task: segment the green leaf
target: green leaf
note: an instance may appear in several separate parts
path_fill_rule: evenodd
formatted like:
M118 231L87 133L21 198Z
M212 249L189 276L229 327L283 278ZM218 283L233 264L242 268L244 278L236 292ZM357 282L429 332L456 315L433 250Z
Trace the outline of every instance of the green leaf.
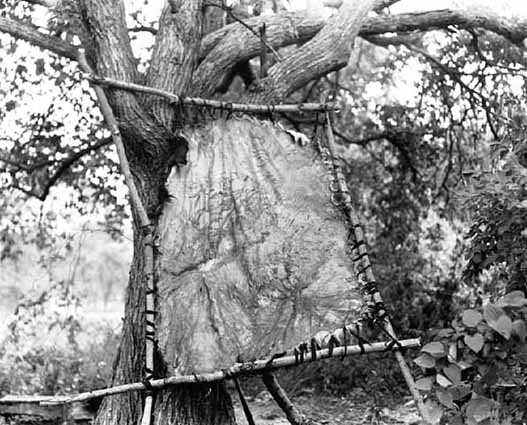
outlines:
M45 72L45 66L44 59L40 58L35 61L36 73L36 75L39 75Z
M447 390L443 390L439 389L436 393L437 398L440 403L444 406L451 409L457 408L456 407L455 403L454 405L452 394Z
M450 417L449 418L449 425L466 425L464 421L464 420L463 416L461 412L457 412L454 416Z
M512 331L512 322L503 309L492 304L488 304L484 309L484 317L490 327L505 338L505 339L509 339Z
M439 423L443 415L444 409L440 405L433 401L427 400L424 405L425 408L424 411L425 420L432 425L440 424Z
M471 386L472 385L466 384L461 384L451 387L449 390L452 396L453 400L458 401L466 400L470 395L472 393Z
M446 388L452 385L452 382L443 375L438 373L436 376L436 381L441 387Z
M440 358L446 355L445 349L442 343L435 341L430 343L429 343L424 346L421 351L429 354L435 358Z
M496 404L492 400L482 397L478 397L471 400L468 404L466 410L466 415L472 418L477 422L480 422L486 419L491 417L492 411Z
M506 339L510 339L511 334L512 330L512 323L511 319L507 315L503 315L495 322L489 323L489 326Z
M492 304L487 304L484 308L483 316L489 325L490 327L492 323L496 323L501 316L505 314L504 310L503 309Z
M507 294L500 299L496 302L496 306L503 307L521 307L527 305L527 300L523 291L517 290Z
M518 336L521 342L525 343L527 338L527 327L525 321L521 319L518 319L513 322L512 323L512 334Z
M457 343L454 342L449 345L448 354L447 358L449 362L451 362L452 363L457 361L458 353Z
M473 351L477 353L483 348L484 340L483 336L479 333L477 333L472 336L468 335L464 335L464 341L467 346Z
M461 383L461 371L460 367L454 364L449 364L447 367L443 368L442 372L443 372L448 379L454 384L458 384Z
M482 382L489 386L493 385L497 382L498 378L498 369L495 364L490 364L487 368L481 379Z
M427 377L419 379L415 383L415 385L418 390L425 391L430 391L432 388L433 382L433 378L431 377Z
M449 338L454 334L454 330L450 328L442 328L437 334L435 338L438 339Z
M483 316L478 311L470 309L468 309L463 312L462 319L463 323L468 327L476 327L477 324L482 320Z
M427 353L423 353L413 361L419 366L425 369L430 369L435 367L435 359Z

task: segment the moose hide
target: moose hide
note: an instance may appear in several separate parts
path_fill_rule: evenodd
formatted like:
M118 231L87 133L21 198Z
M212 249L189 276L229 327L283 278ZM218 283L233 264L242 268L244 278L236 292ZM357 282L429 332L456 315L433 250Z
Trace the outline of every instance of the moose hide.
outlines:
M248 118L217 120L197 128L187 129L185 135L189 143L188 164L172 170L166 184L170 196L159 222L160 242L160 273L158 283L158 329L159 347L171 373L198 373L221 369L241 360L246 361L280 352L307 340L320 330L334 330L357 316L361 303L357 282L346 248L348 231L342 215L331 203L327 183L327 172L312 148L297 146L288 133L271 123Z

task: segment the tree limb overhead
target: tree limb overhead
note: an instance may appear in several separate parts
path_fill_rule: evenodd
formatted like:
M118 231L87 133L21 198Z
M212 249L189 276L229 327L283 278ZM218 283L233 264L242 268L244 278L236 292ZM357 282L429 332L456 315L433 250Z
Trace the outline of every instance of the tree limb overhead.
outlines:
M87 18L82 21L86 24L87 39L84 47L90 48L88 58L98 74L129 82L134 82L138 80L139 76L131 47L126 23L124 6L122 1L105 0L82 0L81 14ZM123 137L127 142L127 149L133 149L137 154L152 158L158 158L168 151L167 142L170 135L166 128L154 119L152 115L147 113L134 94L125 91L109 89L106 94L119 124Z
M18 39L26 41L33 45L50 51L60 56L66 57L71 60L76 60L77 51L76 47L64 41L57 37L50 36L40 32L37 27L21 22L0 17L0 31L9 34Z
M269 69L268 77L264 80L262 98L267 101L282 99L314 79L347 65L354 41L367 15L376 4L376 0L350 0L341 7L339 13L334 15L315 37L306 43L283 60L277 63Z
M201 37L201 25L202 13L200 0L181 0L172 2L164 8L159 23L159 28L156 37L149 70L146 79L147 85L166 91L181 93L186 93L191 81L192 74L196 66ZM165 100L157 98L150 98L148 104L155 116L169 129L173 128L174 108L169 106Z
M403 33L444 29L453 26L464 29L482 28L503 36L514 43L519 44L527 37L527 21L509 20L490 14L474 13L466 11L445 9L426 12L391 15L380 15L365 19L358 34L365 38L390 33ZM202 61L195 75L195 86L200 86L203 81L201 96L211 95L222 81L218 73L227 73L237 63L257 56L259 52L259 39L251 34L239 24L233 23L204 37L201 46L200 57ZM265 22L270 44L277 48L297 43L303 43L311 39L323 28L327 21L319 14L305 11L283 13L269 16L259 16L245 20L246 24L257 30ZM381 42L380 38L374 39Z

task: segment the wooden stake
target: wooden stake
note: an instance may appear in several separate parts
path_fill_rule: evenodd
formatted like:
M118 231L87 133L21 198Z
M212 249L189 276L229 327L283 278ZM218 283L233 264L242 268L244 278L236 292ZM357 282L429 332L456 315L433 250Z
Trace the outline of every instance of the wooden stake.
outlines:
M351 202L345 178L336 162L335 147L335 140L332 128L331 118L329 112L326 113L327 127L326 125L328 145L327 147L332 160L342 200L343 208L346 214L355 236L356 246L353 250L352 257L358 259L359 275L364 273L365 277L365 282L376 284L376 279L373 273L366 246L364 235L360 221ZM415 401L419 411L423 419L425 418L425 410L422 398L415 385L415 383L409 368L400 350L395 348L395 356L411 394ZM396 341L396 335L390 320L385 311L380 311L372 314L377 314L384 317L382 324L386 333ZM371 301L374 306L383 305L383 300L381 295L377 288L371 295Z
M116 147L120 165L125 181L128 187L132 206L136 212L143 235L145 264L146 292L145 312L146 324L146 350L145 379L152 379L154 370L155 305L154 294L154 260L152 226L140 197L132 175L117 121L106 96L103 90L96 82L92 81L94 90L98 99L100 108L104 118L111 132L113 141ZM153 401L153 394L149 393L145 399L143 416L140 425L149 425L151 421ZM82 70L89 74L93 73L86 59L84 48L78 51L78 62Z
M215 100L206 99L195 97L186 97L154 88L137 84L109 78L96 76L91 72L87 72L85 76L88 80L94 84L102 86L108 86L128 91L145 93L162 97L172 102L186 105L224 110L225 111L264 114L271 112L283 113L292 112L318 112L333 111L338 109L335 104L311 103L287 104L264 105L260 104L253 104L233 103Z
M260 41L261 39L260 48L260 79L264 79L267 75L269 63L268 63L266 43L265 44L266 36L266 26L264 22L260 28Z
M267 389L281 409L282 409L291 425L306 425L306 418L293 404L272 372L267 372L262 375L262 379ZM318 425L311 421L309 425Z
M276 358L269 360L258 360L251 362L237 363L228 368L208 373L173 376L149 381L149 386L156 390L167 387L188 384L207 383L229 379L240 376L256 375L286 367L296 366L300 364L308 363L325 359L343 357L367 353L399 350L391 341L336 347L331 350L328 348L306 353L302 363L293 355ZM104 389L100 389L69 396L62 396L45 401L41 404L62 404L78 402L128 392L146 390L144 382L136 382L116 386ZM420 347L420 338L399 340L400 347L404 349Z

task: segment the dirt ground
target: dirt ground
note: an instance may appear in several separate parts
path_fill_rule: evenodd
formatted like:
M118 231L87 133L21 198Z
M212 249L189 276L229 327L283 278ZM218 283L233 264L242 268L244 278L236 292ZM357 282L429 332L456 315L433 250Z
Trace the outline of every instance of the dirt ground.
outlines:
M408 424L415 424L419 423L419 416L412 400L404 400L399 404L387 405L381 400L374 401L363 396L353 394L349 397L314 396L304 395L293 398L293 403L310 419L319 424L352 425ZM246 397L256 425L290 425L284 414L268 393L263 392L255 397ZM236 419L239 425L248 425L245 415L236 394L231 394L235 404Z

